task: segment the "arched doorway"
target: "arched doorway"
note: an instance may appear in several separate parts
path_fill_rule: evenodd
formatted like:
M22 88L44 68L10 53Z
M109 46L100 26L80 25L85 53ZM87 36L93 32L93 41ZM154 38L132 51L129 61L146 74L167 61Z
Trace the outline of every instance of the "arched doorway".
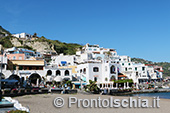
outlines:
M65 76L69 76L69 71L67 69L65 72Z
M52 71L50 70L47 71L47 76L52 75Z
M115 77L116 76L111 76L110 81L116 80Z
M32 74L31 74L29 78L31 84L32 83L36 85L38 80L38 83L42 82L41 81L41 76L39 74L35 73L34 73Z
M97 82L97 77L94 77L94 81Z
M114 65L113 64L110 68L110 72L111 74L115 74L116 72L115 73L116 69Z
M60 76L61 74L60 70L57 70L56 72L56 76Z
M13 74L7 79L14 80L18 80L19 83L20 81L20 77L18 75L14 74Z

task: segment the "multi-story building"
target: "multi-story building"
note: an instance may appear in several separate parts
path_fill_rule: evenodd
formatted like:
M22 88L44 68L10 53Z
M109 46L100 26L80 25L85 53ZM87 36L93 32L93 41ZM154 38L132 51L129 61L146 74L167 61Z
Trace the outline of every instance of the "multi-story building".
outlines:
M161 79L162 75L162 68L160 67L149 67L144 64L143 64L132 62L130 57L128 56L121 56L117 55L117 53L115 49L111 49L103 48L99 47L99 45L91 45L87 44L82 48L83 49L76 52L76 55L71 55L62 56L64 55L54 56L51 64L55 65L60 66L77 65L77 72L76 76L88 84L90 79L91 80L96 81L100 86L104 84L112 84L114 79L132 79L136 87L138 87L138 84L147 82L151 80L150 78L154 79L158 79L158 74ZM155 68L157 68L157 73L154 72L156 72ZM153 72L156 75L152 75Z
M6 55L7 53L7 58L10 60L30 60L36 58L34 59L38 58L42 58L43 56L38 52L34 52L34 51L22 48L12 47L14 48L9 48L5 50Z

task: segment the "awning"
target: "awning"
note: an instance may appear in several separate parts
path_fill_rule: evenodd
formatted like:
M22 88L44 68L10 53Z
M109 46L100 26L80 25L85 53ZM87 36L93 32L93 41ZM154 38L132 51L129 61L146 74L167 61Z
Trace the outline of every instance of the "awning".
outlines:
M128 77L125 75L118 75L118 77Z
M73 83L76 85L80 85L80 83ZM82 85L86 85L86 83L82 83Z

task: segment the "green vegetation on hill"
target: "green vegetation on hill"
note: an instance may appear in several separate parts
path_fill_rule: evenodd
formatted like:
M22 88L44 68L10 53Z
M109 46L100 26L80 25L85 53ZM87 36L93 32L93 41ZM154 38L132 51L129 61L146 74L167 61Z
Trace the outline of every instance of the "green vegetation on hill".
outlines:
M153 62L152 61L144 60L146 59L136 58L131 58L131 61L138 63L147 64L153 64Z
M0 26L0 34L6 34L11 35L11 33L3 28L4 27Z
M77 44L73 43L67 43L61 42L57 40L53 40L47 39L43 36L34 41L44 42L48 42L48 43L51 47L54 46L54 50L59 54L62 53L70 55L72 55L76 53L77 49L82 48L82 45Z
M9 48L13 47L13 45L10 40L10 38L13 38L11 36L7 36L7 37L0 38L0 44L5 48Z
M160 66L162 66L164 71L163 74L163 76L170 76L170 63L168 62L154 62L146 60L139 58L132 58L131 60L134 62L146 64L152 64Z

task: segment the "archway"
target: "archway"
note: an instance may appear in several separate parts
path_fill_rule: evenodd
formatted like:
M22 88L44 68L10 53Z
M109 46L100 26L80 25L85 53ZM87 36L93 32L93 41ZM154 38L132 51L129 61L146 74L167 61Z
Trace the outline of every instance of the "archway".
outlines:
M69 76L69 71L67 69L65 72L65 76Z
M30 83L37 84L37 81L38 79L40 84L41 80L41 76L39 74L35 73L34 73L32 74L31 74L29 78L30 82Z
M69 76L69 71L67 69L65 72L65 76Z
M111 76L110 81L116 80L115 76Z
M61 74L60 70L57 70L56 72L56 76L60 76Z
M52 75L52 71L50 70L47 71L47 76L50 75Z
M7 79L14 80L18 80L19 83L20 81L20 77L18 75L14 74L13 74Z
M110 68L110 73L112 74L116 73L115 70L116 70L114 65L113 64Z

